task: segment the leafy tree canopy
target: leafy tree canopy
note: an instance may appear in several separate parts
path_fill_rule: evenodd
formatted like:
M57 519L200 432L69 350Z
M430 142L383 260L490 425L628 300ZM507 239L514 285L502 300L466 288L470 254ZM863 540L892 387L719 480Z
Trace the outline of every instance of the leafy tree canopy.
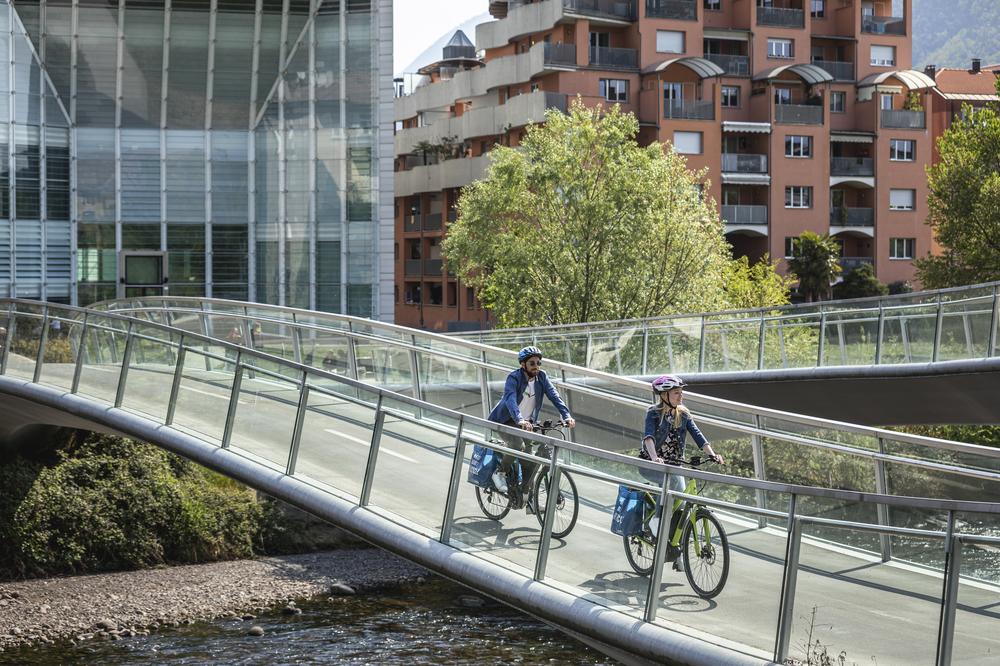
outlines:
M748 258L744 256L733 260L726 269L724 281L724 291L729 302L728 307L735 309L750 309L788 303L790 290L794 280L777 272L777 262L772 262L767 254L757 264L750 264Z
M543 125L530 126L520 148L494 147L487 177L465 188L458 203L458 220L450 226L443 248L450 267L471 286L502 327L569 323L650 316L725 308L732 303L723 287L731 261L716 206L701 193L704 174L688 171L684 158L656 143L642 148L637 143L638 121L618 108L589 108L577 99L566 114L550 109Z
M799 282L799 291L804 294L808 301L821 300L830 296L831 284L842 270L838 262L840 251L838 244L829 236L806 231L797 238L794 247L794 257L788 260L789 266Z
M873 264L862 264L845 276L843 281L833 287L833 296L838 299L847 299L886 295L889 293L889 287L878 280L875 275Z
M964 285L1000 279L1000 104L974 111L967 108L938 141L940 161L929 169L929 224L933 229L936 240L943 250L942 254L916 260L917 275L925 287L933 288ZM996 85L1000 93L1000 79Z

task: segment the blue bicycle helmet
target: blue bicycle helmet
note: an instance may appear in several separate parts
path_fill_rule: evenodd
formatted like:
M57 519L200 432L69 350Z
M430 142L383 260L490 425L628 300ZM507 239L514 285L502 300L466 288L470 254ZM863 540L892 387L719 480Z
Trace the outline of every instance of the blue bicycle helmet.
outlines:
M536 355L539 359L543 358L543 354L539 348L535 346L526 346L519 351L518 356L519 362L523 362Z

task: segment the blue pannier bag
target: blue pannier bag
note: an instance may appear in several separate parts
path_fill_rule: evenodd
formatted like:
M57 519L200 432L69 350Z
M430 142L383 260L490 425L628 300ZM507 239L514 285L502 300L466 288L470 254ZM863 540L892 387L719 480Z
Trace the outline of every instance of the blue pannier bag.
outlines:
M630 536L642 532L644 504L643 491L634 489L621 485L619 491L612 519L611 530L614 534L622 536Z
M467 482L482 488L487 488L491 487L491 478L499 463L499 458L494 450L478 444L474 444L472 456L469 467Z

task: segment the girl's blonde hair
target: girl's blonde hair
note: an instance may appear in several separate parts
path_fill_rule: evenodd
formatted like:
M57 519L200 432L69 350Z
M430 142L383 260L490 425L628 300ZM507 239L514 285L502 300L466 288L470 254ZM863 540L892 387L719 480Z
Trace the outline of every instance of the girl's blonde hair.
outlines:
M686 415L690 417L690 410L682 403L674 407L674 417L673 428L679 428L680 426L682 417ZM663 419L667 412L671 408L668 402L660 397L660 403L659 407L661 420Z

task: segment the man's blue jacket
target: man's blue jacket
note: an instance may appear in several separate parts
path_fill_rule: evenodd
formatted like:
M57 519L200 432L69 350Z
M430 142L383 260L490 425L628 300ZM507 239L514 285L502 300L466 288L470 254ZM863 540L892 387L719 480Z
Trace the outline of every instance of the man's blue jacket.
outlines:
M512 422L516 423L524 418L519 409L519 405L523 397L529 381L521 368L517 368L508 375L505 384L503 396L488 416L488 420L498 423L505 424ZM541 410L543 393L548 396L557 409L564 420L570 418L570 412L544 371L539 371L535 381L542 390L535 393L535 405L527 420L536 421Z

